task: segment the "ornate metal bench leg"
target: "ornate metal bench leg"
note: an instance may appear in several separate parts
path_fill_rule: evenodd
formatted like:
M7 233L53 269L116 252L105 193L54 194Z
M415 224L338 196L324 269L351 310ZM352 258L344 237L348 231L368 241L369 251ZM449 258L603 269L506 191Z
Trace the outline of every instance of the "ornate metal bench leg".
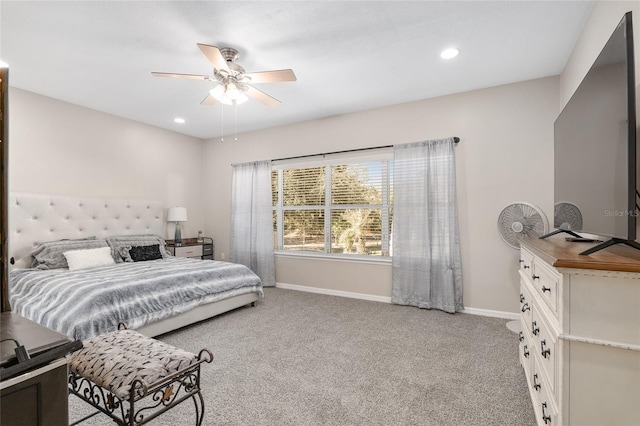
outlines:
M196 426L202 426L202 424L204 417L204 400L202 396L201 391L200 391L195 394L192 397L195 406L196 422ZM199 404L198 402L199 399Z

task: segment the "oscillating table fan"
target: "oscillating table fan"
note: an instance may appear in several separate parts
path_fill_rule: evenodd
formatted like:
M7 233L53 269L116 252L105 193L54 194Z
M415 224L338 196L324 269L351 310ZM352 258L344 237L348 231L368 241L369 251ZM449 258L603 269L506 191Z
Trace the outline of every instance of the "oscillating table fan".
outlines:
M548 221L544 212L537 207L531 204L522 202L508 204L500 214L498 220L498 230L501 237L508 245L516 249L520 249L520 238L526 236L539 237L547 233L548 229ZM506 325L509 330L516 333L520 332L520 322L516 320L509 321Z
M524 236L540 237L548 232L548 221L546 216L542 210L531 204L522 202L518 202L507 205L500 214L498 220L498 230L501 237L508 245L516 249L520 249L520 244L519 239Z

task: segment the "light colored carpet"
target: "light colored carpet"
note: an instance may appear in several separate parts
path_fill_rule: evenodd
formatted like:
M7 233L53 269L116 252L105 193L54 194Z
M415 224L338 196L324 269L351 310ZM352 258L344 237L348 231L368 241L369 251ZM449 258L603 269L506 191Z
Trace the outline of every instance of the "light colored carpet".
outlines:
M215 356L213 364L203 364L203 383L206 412L204 425L534 425L535 421L523 371L519 364L517 335L505 328L506 320L462 314L451 314L389 304L270 288L255 307L243 308L160 337L165 342L196 353L203 347L211 349ZM151 425L194 425L193 404L188 401L152 421ZM90 411L86 404L70 395L70 417L74 421ZM82 425L113 425L105 416L98 415Z

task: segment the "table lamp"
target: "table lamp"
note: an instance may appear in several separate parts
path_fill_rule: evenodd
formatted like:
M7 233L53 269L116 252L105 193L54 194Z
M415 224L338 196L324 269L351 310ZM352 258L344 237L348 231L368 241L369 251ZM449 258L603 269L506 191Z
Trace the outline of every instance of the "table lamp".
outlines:
M169 222L175 222L175 229L174 244L177 246L181 245L181 229L180 222L187 222L187 213L186 208L182 207L172 207L168 209L167 220Z

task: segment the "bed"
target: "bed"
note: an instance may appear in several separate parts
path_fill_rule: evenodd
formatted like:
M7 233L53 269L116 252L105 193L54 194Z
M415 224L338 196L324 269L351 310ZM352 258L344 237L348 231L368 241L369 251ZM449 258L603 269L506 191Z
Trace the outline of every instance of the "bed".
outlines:
M148 250L135 254L136 262L126 258L131 249L150 249L147 239L159 238L161 251L165 249L161 235L165 234L164 210L161 204L155 201L89 198L82 199L29 194L11 194L9 198L9 252L13 259L9 283L9 298L13 311L41 324L79 340L116 329L118 322L126 322L130 328L152 337L255 302L263 295L260 279L245 266L224 262L172 257L165 251L159 258L156 253L147 260ZM65 269L55 263L43 262L41 248L49 245L57 248L60 243L69 244L69 240L80 243L77 254L108 251L117 262L77 268L76 260L69 258ZM103 249L105 240L109 249Z

